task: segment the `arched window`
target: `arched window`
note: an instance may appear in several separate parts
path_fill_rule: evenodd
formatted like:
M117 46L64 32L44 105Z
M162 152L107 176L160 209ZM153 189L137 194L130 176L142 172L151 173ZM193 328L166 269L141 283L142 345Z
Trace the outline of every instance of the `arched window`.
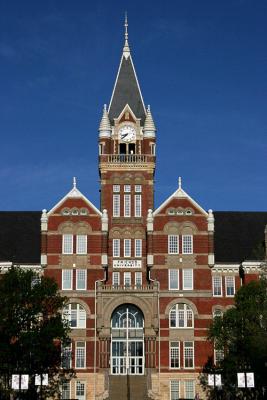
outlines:
M194 315L192 309L186 304L182 303L178 303L173 306L170 311L169 316L169 324L171 328L193 328L194 324Z
M213 318L220 317L220 319L223 315L223 311L219 308L215 308L213 311Z
M69 322L71 328L86 328L86 312L84 308L84 307L79 304L75 303L69 303L63 310L63 315Z

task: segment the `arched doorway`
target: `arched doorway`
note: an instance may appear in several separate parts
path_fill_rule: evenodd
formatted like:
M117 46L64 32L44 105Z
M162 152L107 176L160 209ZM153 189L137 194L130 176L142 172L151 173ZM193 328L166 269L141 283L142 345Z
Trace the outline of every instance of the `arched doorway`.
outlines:
M133 375L140 375L144 374L144 319L143 314L139 308L131 304L125 304L116 308L112 315L111 322L111 373L117 375L124 375L128 374Z

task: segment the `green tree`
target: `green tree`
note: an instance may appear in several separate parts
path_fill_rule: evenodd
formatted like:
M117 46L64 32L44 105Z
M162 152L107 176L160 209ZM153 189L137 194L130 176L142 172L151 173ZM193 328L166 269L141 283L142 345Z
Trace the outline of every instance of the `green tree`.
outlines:
M231 393L234 398L246 394L246 398L267 398L267 383L266 379L267 375L267 282L264 278L260 280L251 282L246 285L242 286L235 296L235 306L225 312L222 317L216 317L210 326L209 335L209 340L215 345L217 349L224 352L224 359L216 366L212 365L211 360L208 361L203 370L204 373L222 373L223 389L220 394L220 398L227 399ZM256 390L240 390L237 387L237 372L254 372ZM214 390L208 389L203 380L202 382L209 394L209 398L216 398Z
M9 398L11 392L10 381L12 374L29 374L30 378L29 391L20 394L20 398L35 399L40 398L44 399L51 395L56 399L61 380L72 374L72 370L61 370L61 345L66 346L69 342L69 327L67 321L62 318L62 309L66 302L66 298L60 296L56 282L48 277L39 277L34 271L17 268L12 268L6 273L0 276L0 284L0 398ZM49 386L40 388L37 394L37 388L34 384L34 374L45 374L49 375Z

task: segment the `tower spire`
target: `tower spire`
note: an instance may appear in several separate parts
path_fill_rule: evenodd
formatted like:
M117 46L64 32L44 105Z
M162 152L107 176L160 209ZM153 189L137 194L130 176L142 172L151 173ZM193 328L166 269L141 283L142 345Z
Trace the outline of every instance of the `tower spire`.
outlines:
M128 21L127 12L125 12L125 21L124 25L125 29L125 41L123 50L123 54L126 59L128 58L130 54L130 50L128 40Z

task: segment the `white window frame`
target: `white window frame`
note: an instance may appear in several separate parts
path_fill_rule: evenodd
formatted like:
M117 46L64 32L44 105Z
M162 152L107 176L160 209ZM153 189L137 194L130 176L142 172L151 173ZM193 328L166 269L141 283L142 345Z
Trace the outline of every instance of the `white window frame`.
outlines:
M141 217L142 215L142 196L141 194L137 194L133 197L135 197L135 217Z
M137 193L141 193L142 191L142 186L140 185L135 185L135 192Z
M142 239L135 239L135 257L137 258L141 258L142 256Z
M120 272L116 272L118 271L112 273L112 283L113 287L119 287L120 285Z
M179 235L175 235L171 234L172 235L168 235L168 254L179 254Z
M131 257L131 239L124 239L124 257L127 258Z
M63 234L62 237L62 254L73 254L73 234Z
M72 367L72 343L68 344L70 345L63 347L62 345L61 352L61 368L68 369L71 369ZM69 360L69 366L68 366L65 368L63 365L62 358L63 358L65 353L69 353L67 354L70 355Z
M71 269L62 269L62 290L72 290L73 288L73 270ZM65 274L70 274L70 279L66 280L64 277ZM63 283L67 281L70 282L70 286L65 287L67 286Z
M124 192L127 193L131 193L131 185L124 185Z
M75 383L75 399L78 400L86 400L86 381L81 380L77 380ZM77 392L77 388L78 384L80 384L84 385L84 394L82 395L78 395Z
M169 290L179 290L179 269L169 269L168 272L168 286ZM174 282L174 277L171 275L175 274L176 275L175 277L176 287L172 287L172 282Z
M183 344L183 353L184 365L184 369L194 369L195 362L194 357L194 341L184 341ZM191 353L192 351L192 366L188 367L187 365L186 367L186 350L190 350ZM186 343L192 343L192 346L186 346ZM189 358L188 356L187 358Z
M124 197L124 217L131 217L131 195L129 194L125 194Z
M120 239L113 239L112 245L113 257L115 258L120 257Z
M62 395L61 399L63 400L67 400L71 399L71 381L67 381L66 379L66 381L62 383L60 390L61 392L61 397ZM64 384L68 386L67 393L68 391L68 397L64 397L66 396L63 394L63 386Z
M234 297L235 295L235 276L229 275L227 276L226 274L225 279L225 293L226 297ZM229 294L227 293L227 289L231 287L232 288L233 286L233 294ZM233 284L234 285L229 286L227 282L228 279L231 279Z
M87 269L77 269L76 272L76 290L81 291L86 290L87 288ZM80 280L79 278L78 280L79 274L84 274L84 287L80 288L78 288L78 281L82 282L81 278Z
M193 254L193 235L182 235L182 254Z
M138 271L139 272L135 272L135 287L138 288L142 287L142 272Z
M180 383L181 381L177 379L172 379L171 378L169 387L170 389L170 400L179 400L180 398ZM177 391L177 386L178 388L178 394ZM175 385L175 389L174 387Z
M180 369L180 341L174 341L174 340L169 342L169 368L172 369ZM178 366L172 366L172 359L176 358L174 357L178 358ZM174 354L175 352L178 353L178 356ZM174 344L179 344L175 346L174 345Z
M86 329L86 324L87 316L85 308L80 304L78 303L69 303L64 307L63 312L63 317L67 319L69 321L69 325L71 329ZM76 322L76 326L71 326L72 316L75 312L76 319L75 317ZM72 310L72 305L76 305L76 309Z
M120 217L120 194L113 194L113 217Z
M172 329L185 329L183 328L189 329L193 329L194 327L194 314L193 310L188 304L184 303L177 303L170 309L169 314L169 328ZM170 316L175 316L175 326L171 326L171 321L174 319ZM181 319L182 320L184 321L184 324L180 326L179 324ZM192 326L189 326L188 321L191 321ZM182 318L180 318L180 315L182 315Z
M77 234L76 237L76 254L87 254L87 235L85 234Z
M115 185L117 184L113 185L113 192L116 193L120 193L120 185Z
M222 297L222 276L220 275L213 275L212 278L212 285L213 297ZM216 286L215 283L215 279L218 279L219 277L220 283L219 281L220 285L221 286ZM220 288L220 294L215 294L215 287L216 289Z
M86 342L84 341L77 341L75 344L75 368L80 369L85 369L86 367ZM84 349L83 362L83 366L77 366L78 354L78 349ZM80 345L83 344L83 346ZM79 343L79 347L78 345Z
M184 393L185 399L190 399L195 398L195 380L193 379L188 379L184 380ZM189 382L193 384L193 388L192 395L189 393L188 392L187 387L186 389L186 384L189 383Z
M124 272L124 286L126 287L130 287L131 285L131 272ZM128 284L126 284L126 283L128 279Z
M193 269L184 269L182 270L183 280L183 290L193 290L194 286L194 274ZM186 277L187 272L191 271L189 272L191 272L191 285L186 286L185 283L185 279L189 277Z

